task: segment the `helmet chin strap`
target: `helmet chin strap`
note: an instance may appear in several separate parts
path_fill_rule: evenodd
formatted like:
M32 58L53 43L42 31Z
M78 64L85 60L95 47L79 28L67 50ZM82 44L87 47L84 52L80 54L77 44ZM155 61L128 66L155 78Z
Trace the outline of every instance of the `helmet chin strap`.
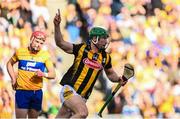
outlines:
M99 37L97 35L96 41L96 43L93 39L92 42L99 51L99 46L98 48L97 44L99 40Z
M37 52L37 47L33 48L32 46L31 48L31 45L34 39L34 37L30 38L33 40L30 40L30 42L28 46L30 51L33 53L37 53L38 51Z
M96 41L96 43L93 39L92 42L98 50L100 52L106 49L104 48L100 48L97 46L98 40L99 42L99 37L97 35Z
M99 37L97 36L96 41L96 43L93 39L92 42L95 46L98 42L99 40Z

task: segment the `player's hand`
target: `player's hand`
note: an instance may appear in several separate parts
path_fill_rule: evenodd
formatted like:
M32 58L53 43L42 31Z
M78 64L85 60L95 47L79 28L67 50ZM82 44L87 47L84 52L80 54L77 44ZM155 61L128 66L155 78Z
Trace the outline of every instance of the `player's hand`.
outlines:
M129 80L124 80L123 78L119 78L121 86L124 86L128 81Z
M58 13L56 13L56 14L53 21L55 26L59 26L59 25L61 22L60 10L58 8Z
M122 78L124 79L122 80L127 80L134 76L134 67L130 64L125 64L124 66L124 70Z
M40 77L44 77L45 76L44 72L40 71L42 70L37 70L35 73L36 76Z

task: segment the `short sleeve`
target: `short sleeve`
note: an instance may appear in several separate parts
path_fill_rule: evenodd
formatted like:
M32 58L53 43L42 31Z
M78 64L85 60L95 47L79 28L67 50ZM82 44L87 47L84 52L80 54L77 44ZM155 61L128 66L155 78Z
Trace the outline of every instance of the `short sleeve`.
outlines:
M78 54L78 52L81 47L83 44L83 43L79 44L73 44L73 53L76 57Z
M46 59L45 63L46 67L53 67L53 61L52 63L50 55L47 51L46 54Z
M108 57L109 57L106 65L105 64L105 69L107 69L112 68L111 57L109 54Z
M18 61L18 57L17 54L18 56L18 51L15 51L15 52L12 57L11 57L14 62L17 62Z

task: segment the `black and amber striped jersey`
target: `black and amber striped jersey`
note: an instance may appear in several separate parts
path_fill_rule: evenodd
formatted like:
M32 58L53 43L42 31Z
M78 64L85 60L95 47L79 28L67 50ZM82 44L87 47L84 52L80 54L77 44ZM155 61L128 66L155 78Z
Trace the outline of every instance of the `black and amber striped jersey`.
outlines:
M95 53L91 50L89 46L83 43L81 44L73 44L73 53L75 57L72 65L63 77L60 83L62 85L69 85L73 87L78 94L87 99L91 93L95 83L101 71L105 68L107 69L112 67L111 62L111 58L109 54L104 51L103 52Z

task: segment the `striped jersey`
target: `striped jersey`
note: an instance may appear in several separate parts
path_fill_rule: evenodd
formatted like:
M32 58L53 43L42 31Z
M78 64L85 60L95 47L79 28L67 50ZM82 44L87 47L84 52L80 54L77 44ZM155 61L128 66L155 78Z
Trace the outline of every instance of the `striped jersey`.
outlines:
M60 83L62 85L69 85L73 87L78 94L87 99L91 93L95 83L101 71L105 68L107 69L112 67L111 62L111 58L109 54L104 51L103 52L95 53L89 48L89 46L83 43L81 44L73 44L73 53L75 57L72 65L63 77Z
M50 56L48 52L43 50L40 50L37 54L33 54L27 49L29 48L18 48L15 53L12 57L12 58L14 61L18 61L18 73L17 82L18 86L17 87L17 91L18 89L27 90L38 90L42 88L42 84L43 78L35 76L35 72L38 70L42 70L40 71L45 72L47 71L46 67L49 66L49 67L53 67L53 63L50 60Z

